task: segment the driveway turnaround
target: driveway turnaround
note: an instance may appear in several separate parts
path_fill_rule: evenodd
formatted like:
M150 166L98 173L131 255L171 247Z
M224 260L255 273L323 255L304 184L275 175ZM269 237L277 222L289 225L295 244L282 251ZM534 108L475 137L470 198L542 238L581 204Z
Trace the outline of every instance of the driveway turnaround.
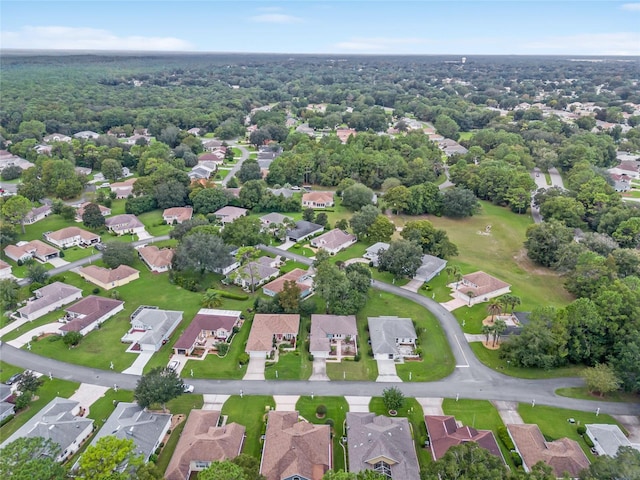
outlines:
M383 360L377 360L378 372L378 376L375 382L403 382L397 375L395 361L393 360L385 359Z
M360 412L369 413L369 405L371 400L371 396L346 396L344 397L348 404L349 408L349 412Z
M265 380L264 372L265 368L266 358L257 358L253 357L255 358L250 358L245 376L244 375L243 380Z
M62 324L56 323L46 324L35 328L23 334L19 337L13 340L8 341L7 343L12 346L17 348L21 348L26 345L31 341L34 336L38 337L40 335L57 333L61 325Z

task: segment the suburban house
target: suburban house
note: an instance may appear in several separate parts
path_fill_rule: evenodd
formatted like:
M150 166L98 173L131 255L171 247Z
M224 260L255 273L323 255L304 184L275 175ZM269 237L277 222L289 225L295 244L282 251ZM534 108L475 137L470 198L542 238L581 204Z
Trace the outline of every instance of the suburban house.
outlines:
M304 193L302 196L302 208L328 208L334 206L334 201L333 199L334 193L330 191L311 191L313 192Z
M564 437L550 442L546 441L538 426L534 424L507 424L506 427L518 453L522 457L524 472L529 472L532 466L541 461L553 468L556 477L562 478L566 471L570 478L577 478L582 470L588 468L590 463L586 456L577 442L571 439Z
M231 206L225 206L213 213L223 225L231 223L237 219L248 214L248 210L247 209Z
M480 430L467 426L459 426L454 416L448 415L427 415L424 417L429 439L429 446L431 451L431 455L434 460L438 460L443 457L450 447L462 444L468 442L475 442L481 447L489 451L493 455L501 459L502 463L506 463L492 431L488 430Z
M183 311L176 311L162 310L155 307L145 306L141 306L130 316L131 324L131 329L120 339L124 343L131 343L132 345L128 350L134 352L151 352L158 351L162 345L166 343L171 335L180 323L183 315Z
M455 289L453 294L455 297L465 301L469 306L486 301L491 298L500 296L510 291L510 285L482 271L479 271L463 276L461 282L454 282Z
M336 129L336 133L341 142L341 143L346 144L349 138L349 137L354 136L354 138L357 134L356 129L340 128Z
M66 248L74 246L88 247L100 243L100 236L91 232L85 230L78 227L66 227L53 232L45 232L43 235L45 240L61 248Z
M256 314L254 317L245 350L251 357L260 358L266 358L277 348L280 343L290 343L294 348L299 329L300 319L300 314Z
M163 219L166 223L170 225L177 224L182 224L183 222L191 219L193 214L193 207L174 207L163 210Z
M204 179L210 179L211 175L215 173L217 168L214 166L210 166L204 163L199 163L192 168L188 175L191 180Z
M386 250L391 246L387 243L383 242L378 242L367 248L364 254L363 253L363 258L370 260L373 266L376 267L378 266L378 258L381 252Z
M0 387L0 422L11 415L15 414L15 407L13 403L11 403L13 393L11 387L1 382Z
M206 139L208 140L203 139L202 144L204 149L208 151L212 151L218 148L222 147L222 141L214 139Z
M137 249L140 258L152 272L160 273L168 271L171 267L174 254L173 249L167 248L160 249L152 244L147 246L144 246Z
M454 155L464 155L469 151L465 147L461 145L457 142L451 139L445 138L438 143L439 148L444 152L447 157L450 157Z
M324 226L310 222L304 220L296 221L295 228L286 231L286 235L287 239L291 241L298 242L302 241L306 239L324 231Z
M262 225L263 229L267 230L272 229L276 226L284 225L288 221L292 221L292 218L282 214L276 212L272 212L267 214L260 217L260 221Z
M90 295L65 309L65 316L58 320L64 323L58 330L63 335L71 331L75 331L85 335L124 309L124 301L92 295Z
M347 412L347 440L349 463L349 472L359 472L365 470L372 470L381 474L387 478L407 480L420 480L418 461L410 427L407 418L394 418L372 413L361 413Z
M54 133L44 137L43 140L47 143L59 142L63 142L67 143L71 142L72 138L66 135L58 133Z
M129 214L120 214L106 219L105 226L112 232L119 236L126 234L139 234L145 232L145 226L135 215Z
M630 447L640 451L640 444L632 444L622 431L617 425L607 424L585 424L586 429L586 433L592 441L596 452L600 455L607 455L611 457L617 457L619 447Z
M2 260L0 260L0 279L12 278L12 266Z
M240 323L241 311L222 310L210 309L200 309L184 332L173 346L174 354L191 355L196 348L212 346L219 341L227 341L231 335L234 327L239 327Z
M220 425L221 417L220 411L196 409L190 412L164 476L165 480L183 480L192 478L192 473L201 471L208 467L212 462L233 459L241 453L244 444L245 434L245 427L234 422Z
M357 353L357 335L358 335L355 315L332 315L312 314L311 318L310 341L309 351L314 358L323 358L333 360L341 361L342 357L354 357Z
M413 278L420 281L424 282L428 282L446 268L447 262L446 260L430 255L423 255L422 260L422 265L417 269L416 273Z
M25 319L34 320L65 305L82 298L82 290L74 286L59 282L55 282L38 289L33 292L35 296L28 301L26 305L17 310L18 316Z
M43 205L39 207L33 207L29 213L24 217L23 223L26 225L35 223L45 218L52 213L52 209L50 205Z
M110 190L116 194L116 199L128 198L133 192L134 183L137 181L137 178L131 178L120 182L110 183Z
M119 402L114 410L91 441L91 446L95 445L104 436L114 436L119 439L134 440L134 454L141 456L146 463L163 440L171 425L172 414L168 413L159 413L150 411L141 407L137 403ZM118 470L123 471L127 465L119 465Z
M76 453L85 439L93 432L93 420L78 415L80 411L80 405L78 401L56 397L38 412L1 444L0 449L20 438L28 438L41 437L51 440L60 447L60 454L55 460L62 463Z
M292 479L321 480L325 473L332 468L332 454L331 429L329 425L315 425L308 422L299 420L299 413L295 411L277 411L271 410L268 414L267 424L260 466L260 474L264 475L267 480L275 480Z
M341 250L345 249L357 242L356 236L339 229L334 229L316 237L311 240L310 245L316 248L323 249L333 255L337 253Z
M24 262L33 258L35 258L45 263L49 261L50 259L59 257L59 250L39 240L33 240L29 242L19 242L15 245L9 245L5 247L4 251L8 258L17 262L20 261Z
M241 263L237 260L233 254L231 254L226 258L224 267L214 269L214 272L223 275L227 276L236 269L240 267Z
M240 286L245 289L254 288L264 284L280 274L278 266L281 263L274 258L263 256L242 266L235 271L232 276L235 284Z
M201 154L198 158L199 162L209 163L213 163L217 165L222 165L224 162L224 153L221 149L217 149L211 152Z
M84 202L77 207L75 219L76 222L82 222L82 217L84 213L85 209L92 202ZM111 209L102 205L97 204L102 215L107 216L111 215Z
M311 294L313 290L313 279L309 271L304 270L296 268L263 286L263 293L273 298L277 294L283 291L285 282L293 280L300 289L300 297L304 298Z
M405 358L416 358L415 349L417 335L411 318L402 318L391 316L382 316L380 317L368 317L368 323L373 353L376 360L390 359L399 360Z
M83 139L96 139L100 136L97 132L91 131L81 131L74 134L73 133L73 137Z
M79 268L77 272L84 279L106 290L125 285L139 278L139 271L127 265L121 265L114 269L100 267L95 265L88 266Z

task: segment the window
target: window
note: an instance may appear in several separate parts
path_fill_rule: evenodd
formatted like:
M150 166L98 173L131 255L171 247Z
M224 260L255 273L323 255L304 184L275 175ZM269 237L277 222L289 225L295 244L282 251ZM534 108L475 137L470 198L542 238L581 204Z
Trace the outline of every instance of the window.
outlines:
M374 464L374 471L375 471L389 478L392 478L391 475L390 465L383 461L381 461Z

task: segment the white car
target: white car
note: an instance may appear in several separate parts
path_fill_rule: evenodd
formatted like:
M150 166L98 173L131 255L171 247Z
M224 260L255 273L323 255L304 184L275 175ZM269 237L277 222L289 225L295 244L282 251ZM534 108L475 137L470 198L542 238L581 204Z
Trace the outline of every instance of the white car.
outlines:
M190 384L183 384L183 392L186 393L193 393L194 391L194 386Z
M169 363L167 367L168 369L173 371L176 372L180 364L177 360L174 360Z

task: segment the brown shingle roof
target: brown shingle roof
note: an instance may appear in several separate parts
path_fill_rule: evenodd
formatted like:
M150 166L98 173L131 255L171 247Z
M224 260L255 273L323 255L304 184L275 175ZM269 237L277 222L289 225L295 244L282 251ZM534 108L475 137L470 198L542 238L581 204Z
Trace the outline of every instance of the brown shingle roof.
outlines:
M170 266L174 255L174 250L168 248L160 249L156 246L150 245L138 249L139 254L148 265L159 268Z
M184 480L188 478L190 462L199 461L212 462L235 458L239 454L243 444L245 427L236 423L229 423L222 427L217 427L220 416L220 411L192 410L188 418L165 474L166 480Z
M80 331L98 319L125 303L123 301L92 295L85 298L65 309L69 313L80 315L82 318L76 318L67 323L60 328L61 331Z
M499 458L504 462L502 455L492 432L488 430L477 430L468 426L458 427L455 417L451 416L427 415L425 419L427 430L431 444L431 449L432 457L436 460L440 459L446 453L450 447L469 441L476 442L480 446Z
M204 330L211 331L221 329L231 332L240 315L239 311L231 315L205 313L201 310L194 318L190 324L175 344L173 348L191 348L199 334Z
M168 208L163 211L163 218L168 218L173 220L174 219L181 223L182 222L188 220L192 218L193 211L193 207L174 207L172 208Z
M552 467L557 477L562 477L565 471L569 473L572 478L577 478L581 470L589 467L589 461L577 442L567 438L563 438L550 442L545 440L538 426L534 424L508 424L507 428L516 447L526 465L530 468L537 462L542 461Z
M302 199L303 202L326 203L333 202L333 192L319 191L314 191L303 194Z
M30 252L35 251L36 256L45 257L49 255L56 254L59 250L39 240L33 240L21 246L13 245L8 245L4 250L7 255L8 256L13 259L17 259Z
M260 472L268 480L279 480L297 475L301 476L310 480L321 480L326 471L332 467L330 429L329 425L314 425L304 421L298 421L298 411L291 412L271 411L269 413Z
M298 283L300 279L310 272L297 268L296 268L263 286L263 290L264 289L272 291L276 293L279 293L283 290L285 281L293 281Z
M299 330L300 314L255 314L245 350L248 352L253 351L259 351L268 352L272 350L273 340L273 336L278 334L282 335L287 334L297 335Z
M509 286L511 285L482 271L478 271L461 277L463 281L459 288L459 290L466 294L467 292L472 291L476 297L484 295Z
M85 240L92 240L100 237L98 235L82 229L78 227L65 227L65 228L49 233L48 237L55 240L63 240L69 238L77 236Z
M105 268L94 265L90 265L80 269L79 272L81 276L88 277L101 283L105 284L121 280L140 273L139 271L126 265L121 265L114 269Z

